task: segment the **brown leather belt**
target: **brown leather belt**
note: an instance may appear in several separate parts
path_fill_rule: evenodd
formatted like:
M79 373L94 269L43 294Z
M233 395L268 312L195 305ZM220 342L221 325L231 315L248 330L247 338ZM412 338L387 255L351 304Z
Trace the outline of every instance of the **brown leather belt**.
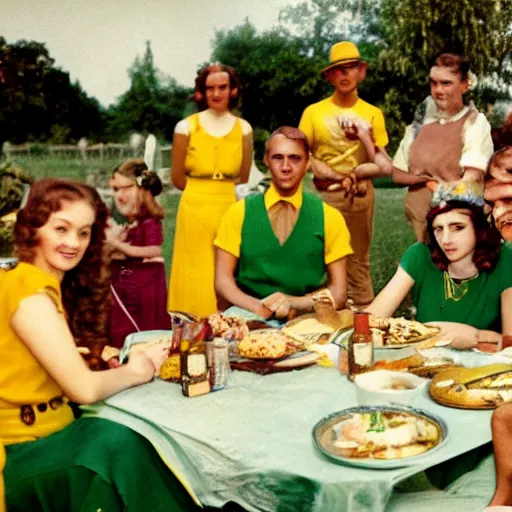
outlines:
M46 412L49 406L52 410L56 410L64 404L64 400L63 396L59 396L51 399L47 402L45 402L33 405L28 404L20 406L20 419L25 425L30 426L34 424L36 420L35 407L41 413Z

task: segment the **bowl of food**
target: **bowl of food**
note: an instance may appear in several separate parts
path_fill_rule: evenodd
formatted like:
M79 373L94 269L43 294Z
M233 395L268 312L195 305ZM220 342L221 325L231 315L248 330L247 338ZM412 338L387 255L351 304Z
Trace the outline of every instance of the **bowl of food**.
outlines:
M428 380L409 373L385 370L378 370L357 375L354 380L356 387L356 394L359 405L369 405L392 404L408 405L414 402L423 392Z

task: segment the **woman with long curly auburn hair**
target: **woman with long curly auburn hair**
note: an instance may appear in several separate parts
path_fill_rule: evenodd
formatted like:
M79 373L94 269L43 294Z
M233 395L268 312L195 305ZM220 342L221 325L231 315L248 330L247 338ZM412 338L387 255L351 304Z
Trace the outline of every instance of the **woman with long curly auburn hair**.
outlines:
M91 371L80 355L76 343L88 346L92 353L92 363L98 364L105 338L108 277L102 259L107 212L95 189L76 182L44 178L33 185L26 206L19 212L15 230L15 250L20 262L14 269L0 270L0 409L0 445L6 445L7 461L4 473L7 509L67 511L82 510L86 502L91 510L158 510L162 503L174 503L178 508L187 510L194 505L148 443L126 427L103 419L74 419L68 400L83 404L94 403L130 387L151 381L167 354L161 347L154 347L141 354L132 354L127 365L103 371ZM139 492L132 478L137 473L152 481L152 493ZM154 482L158 490L153 498Z
M443 333L454 337L454 346L461 348L470 348L481 342L501 343L502 335L512 335L512 271L512 248L501 243L500 234L494 226L489 224L483 210L483 187L479 184L468 182L439 185L433 196L432 208L427 216L428 243L417 243L410 247L403 256L396 274L376 298L367 310L379 316L391 316L411 289L412 299L417 311L416 319L421 322L434 322L441 327Z
M108 268L103 261L103 249L108 211L98 195L86 186L76 183L72 185L52 180L41 180L32 191L30 208L24 208L18 214L14 232L15 239L14 250L20 262L32 263L37 256L38 240L38 229L45 225L52 213L58 210L61 201L74 201L80 196L93 207L96 213L95 223L92 227L88 246L79 263L64 274L61 284L62 301L67 318L68 324L77 345L89 348L91 353L88 364L97 370L101 364L101 353L108 340L109 290L109 275Z
M168 302L168 309L188 312L200 316L207 316L217 311L214 283L214 251L213 242L222 219L229 207L236 202L235 184L247 182L252 162L252 129L249 123L233 114L231 110L236 107L240 93L240 82L233 68L218 63L206 66L199 73L196 79L194 99L201 111L180 121L175 128L172 150L172 184L183 192L177 213Z

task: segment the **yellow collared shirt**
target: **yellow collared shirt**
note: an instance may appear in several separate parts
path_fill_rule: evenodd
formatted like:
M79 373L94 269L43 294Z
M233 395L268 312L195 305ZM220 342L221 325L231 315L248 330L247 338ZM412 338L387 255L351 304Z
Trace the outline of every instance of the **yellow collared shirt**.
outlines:
M325 265L332 263L353 253L350 243L350 235L343 217L340 212L323 202L325 243L324 256ZM241 200L231 206L223 218L214 243L215 246L239 258L242 238L242 230L245 214L245 201ZM286 201L293 205L298 211L302 207L303 189L302 184L293 196L287 197L281 196L272 184L265 194L264 201L267 211L279 201Z

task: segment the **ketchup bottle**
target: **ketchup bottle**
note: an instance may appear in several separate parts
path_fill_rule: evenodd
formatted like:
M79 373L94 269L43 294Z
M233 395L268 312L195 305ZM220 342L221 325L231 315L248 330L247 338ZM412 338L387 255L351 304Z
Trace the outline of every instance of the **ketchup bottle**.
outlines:
M369 324L369 314L365 312L356 312L354 319L354 331L348 342L348 375L349 379L353 379L357 375L369 371L373 366L374 360L372 336Z

